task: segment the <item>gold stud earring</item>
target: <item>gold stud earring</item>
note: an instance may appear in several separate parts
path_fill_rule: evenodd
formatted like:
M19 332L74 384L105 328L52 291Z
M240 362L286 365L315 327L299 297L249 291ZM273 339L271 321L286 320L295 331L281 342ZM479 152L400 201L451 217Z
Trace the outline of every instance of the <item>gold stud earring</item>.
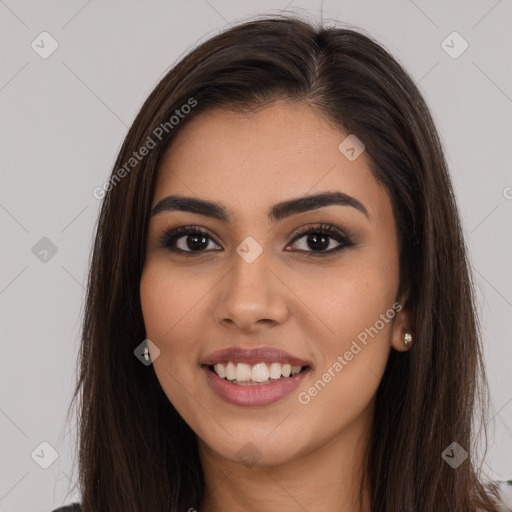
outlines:
M404 338L404 343L406 347L412 342L412 337L410 333L405 333Z

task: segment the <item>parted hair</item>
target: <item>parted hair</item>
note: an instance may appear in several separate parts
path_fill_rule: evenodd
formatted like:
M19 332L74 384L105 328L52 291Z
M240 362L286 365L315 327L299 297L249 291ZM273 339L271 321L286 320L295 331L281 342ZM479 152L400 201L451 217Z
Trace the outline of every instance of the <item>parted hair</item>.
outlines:
M82 512L181 512L194 508L199 511L204 498L204 478L195 435L174 408L160 386L152 365L145 366L133 354L146 336L139 291L152 198L160 159L180 129L205 110L218 107L249 112L278 100L305 102L335 126L363 140L373 176L385 189L391 200L399 237L399 293L407 296L404 307L409 313L413 345L406 353L392 350L376 396L374 422L361 485L370 484L372 512L469 512L497 510L493 486L483 483L477 457L480 435L486 439L488 392L472 273L442 144L428 108L417 86L402 66L384 47L361 29L311 22L288 14L248 19L209 38L184 55L165 75L143 103L120 148L101 205L91 253L77 367L77 380L71 405L76 404L78 473ZM470 455L456 470L441 455L455 441ZM127 169L126 162L151 139L153 148ZM177 110L183 114L176 123L168 122Z

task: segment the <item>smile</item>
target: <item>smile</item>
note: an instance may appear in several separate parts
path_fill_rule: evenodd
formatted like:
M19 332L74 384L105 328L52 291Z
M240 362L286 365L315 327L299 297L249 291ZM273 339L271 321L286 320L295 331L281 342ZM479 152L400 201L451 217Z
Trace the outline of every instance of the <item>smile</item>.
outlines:
M293 376L301 372L306 366L293 365L286 363L273 362L269 364L262 362L252 365L246 363L229 361L228 363L219 363L208 367L212 370L221 378L229 381L233 384L240 385L258 385L271 383L272 381Z
M224 401L237 406L251 407L269 405L279 401L294 391L311 370L309 366L293 366L296 373L292 374L290 365L277 363L272 363L267 370L269 376L265 381L257 382L252 380L253 371L256 366L256 376L265 374L265 370L261 365L268 366L264 363L258 363L252 366L244 363L233 364L227 363L224 367L224 373L235 371L235 378L230 380L217 374L215 368L219 371L218 362L215 366L202 365L201 368L205 374L209 387ZM281 366L281 375L277 378L272 378L269 372L273 371L276 376L278 366L271 367L275 364ZM238 381L237 372L240 366L240 377L247 378L250 370L251 379ZM283 376L283 371L287 374L289 369L289 376Z

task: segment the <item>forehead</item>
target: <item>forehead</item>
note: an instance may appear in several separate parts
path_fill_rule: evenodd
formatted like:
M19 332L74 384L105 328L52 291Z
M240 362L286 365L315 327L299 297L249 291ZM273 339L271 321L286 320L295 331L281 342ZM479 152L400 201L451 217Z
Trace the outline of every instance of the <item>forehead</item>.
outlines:
M372 217L383 215L390 207L387 195L370 172L369 160L364 152L352 162L337 148L349 134L326 120L323 116L304 103L279 102L255 112L241 113L216 108L200 113L182 128L162 158L154 193L153 206L160 200L170 194L181 194L221 202L241 217L265 211L274 204L289 198L329 191L338 191L354 196L365 205Z

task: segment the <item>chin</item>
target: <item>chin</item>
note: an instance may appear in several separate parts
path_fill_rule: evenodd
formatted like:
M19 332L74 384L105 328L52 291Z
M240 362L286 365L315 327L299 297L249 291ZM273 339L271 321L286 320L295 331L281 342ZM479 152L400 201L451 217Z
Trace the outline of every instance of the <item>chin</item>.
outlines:
M304 450L300 450L296 438L291 436L287 443L284 439L276 439L276 442L270 443L263 434L261 437L244 435L234 440L230 438L220 443L215 443L213 439L207 443L203 441L206 445L208 451L212 451L231 462L231 463L240 464L249 468L258 467L269 467L282 465L290 462L302 455Z

